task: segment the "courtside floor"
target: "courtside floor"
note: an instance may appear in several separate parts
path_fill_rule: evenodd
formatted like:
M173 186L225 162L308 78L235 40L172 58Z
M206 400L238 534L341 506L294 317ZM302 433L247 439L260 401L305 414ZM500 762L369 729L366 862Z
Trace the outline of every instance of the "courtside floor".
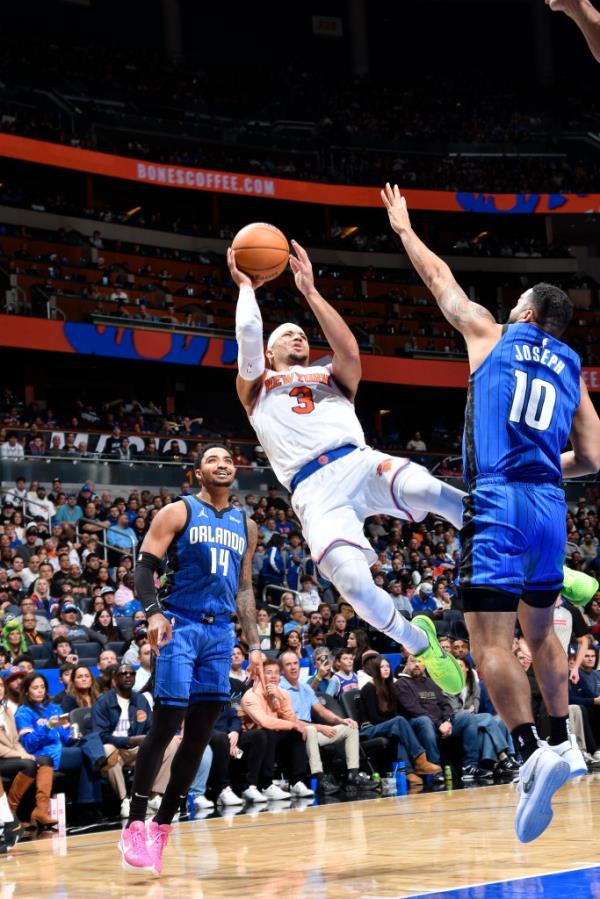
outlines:
M600 898L600 776L590 776L564 786L555 800L555 819L544 835L532 844L522 846L514 836L513 823L516 795L514 787L507 785L295 808L270 808L241 816L178 822L166 853L162 877L123 871L117 850L118 830L62 837L47 835L20 845L0 861L0 899L79 899L85 897L168 899L214 899L221 897L282 899L394 899L429 896L444 899L524 899L531 897L560 897L564 899Z

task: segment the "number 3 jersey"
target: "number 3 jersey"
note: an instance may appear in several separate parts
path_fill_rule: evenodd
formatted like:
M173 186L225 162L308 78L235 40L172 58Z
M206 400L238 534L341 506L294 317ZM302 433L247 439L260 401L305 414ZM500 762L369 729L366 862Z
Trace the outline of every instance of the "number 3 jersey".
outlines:
M187 511L186 525L173 540L167 552L165 577L160 592L160 599L166 609L192 619L210 616L228 618L235 612L241 564L247 545L247 528L245 514L237 508L229 507L219 512L209 504L191 496L180 497L185 504Z
M463 456L465 479L470 486L479 475L503 475L512 480L560 483L561 478L560 454L567 443L574 414L580 402L580 360L576 353L565 344L536 326L528 323L517 323L504 327L502 336L481 365L470 377L464 429Z
M289 490L292 479L302 466L326 451L346 445L365 446L364 434L355 412L354 405L343 393L332 374L332 364L303 367L296 365L285 371L267 370L257 399L248 417L279 481Z

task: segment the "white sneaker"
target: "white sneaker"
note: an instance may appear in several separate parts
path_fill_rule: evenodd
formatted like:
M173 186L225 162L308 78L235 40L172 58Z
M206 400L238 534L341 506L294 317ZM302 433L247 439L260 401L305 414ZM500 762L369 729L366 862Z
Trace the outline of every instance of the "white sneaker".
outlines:
M570 764L545 745L541 745L522 766L519 773L519 788L520 796L515 819L515 828L517 836L521 842L528 843L540 836L549 825L553 817L552 800L554 794L571 776Z
M268 800L280 800L289 799L291 795L290 793L285 791L273 782L271 785L262 791L263 797Z
M126 798L121 802L120 817L125 819L129 818L130 812L130 798Z
M158 794L157 795L149 799L147 805L148 810L155 812L159 810L162 800L162 795Z
M547 744L550 749L556 754L565 760L570 765L570 777L574 777L581 776L588 773L588 769L583 755L578 745L575 734L571 734L568 740L556 745Z
M243 799L237 796L229 786L221 791L217 799L217 804L225 806L238 806L243 805Z
M314 796L314 791L307 787L302 781L298 781L297 783L290 787L290 792L293 796L306 798Z
M213 809L215 804L204 795L199 794L193 797L193 804L196 810Z
M256 803L263 803L267 801L268 797L264 795L256 786L252 785L246 789L242 792L242 796L246 801Z
M597 750L597 751L593 753L592 758L596 761L600 761L600 750Z

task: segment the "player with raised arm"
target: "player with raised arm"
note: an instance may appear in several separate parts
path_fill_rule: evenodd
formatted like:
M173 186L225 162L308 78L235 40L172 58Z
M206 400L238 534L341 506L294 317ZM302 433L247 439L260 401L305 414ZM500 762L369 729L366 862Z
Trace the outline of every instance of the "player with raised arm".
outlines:
M563 12L574 21L583 35L595 59L600 63L600 13L589 0L544 0L553 12Z
M169 839L173 817L187 794L222 707L230 699L229 672L234 639L232 616L235 611L249 646L249 676L262 681L262 657L258 635L251 565L257 541L257 525L240 510L231 506L228 499L236 471L231 455L224 446L208 445L198 458L196 474L201 489L196 496L184 496L160 510L143 541L135 573L136 597L143 603L148 619L148 636L155 654L155 701L151 730L140 746L135 770L129 819L119 842L125 868L162 872L162 853ZM169 783L154 819L145 824L149 793L167 745L184 724L183 738L172 763ZM159 573L164 579L159 596L154 581Z
M566 539L566 506L561 479L597 472L600 465L600 422L583 381L579 356L559 339L571 320L573 306L565 292L549 284L539 284L522 294L503 327L486 308L468 299L445 262L428 249L412 229L404 197L388 184L381 194L391 223L414 267L435 298L445 318L463 335L467 346L470 374L463 445L464 476L469 488L461 534L462 553L460 588L473 653L496 708L510 729L524 761L520 774L520 798L516 815L516 833L526 843L540 835L552 820L552 795L570 776L588 771L575 741L568 733L568 661L553 629L553 607L562 586ZM523 669L511 651L517 612L550 718L549 744L539 740L534 726L529 685ZM572 449L561 453L570 436Z
M377 558L363 531L365 517L378 513L419 522L431 511L459 527L462 519L462 492L432 477L426 469L404 458L394 457L368 448L353 405L361 374L359 349L353 334L335 309L315 289L311 263L304 249L292 241L296 255L289 257L297 286L314 313L334 354L330 365L310 365L308 340L302 329L291 322L278 326L269 337L265 361L262 318L254 293L255 282L237 268L233 251L229 249L228 262L232 277L240 289L236 312L236 333L238 344L237 392L279 481L292 493L292 505L299 518L314 561L359 616L419 657L432 677L446 693L457 694L464 685L463 673L455 659L440 648L432 619L419 615L409 623L395 608L391 595L374 584L369 567Z

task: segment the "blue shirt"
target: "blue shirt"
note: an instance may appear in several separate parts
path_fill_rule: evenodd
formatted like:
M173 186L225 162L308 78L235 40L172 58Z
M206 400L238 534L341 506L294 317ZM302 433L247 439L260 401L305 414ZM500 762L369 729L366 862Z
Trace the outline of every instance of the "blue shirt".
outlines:
M300 720L310 722L312 706L316 703L315 693L307 683L300 681L296 687L291 684L282 676L279 686L289 692L292 705L295 714Z
M574 414L580 402L580 359L571 348L535 325L521 322L504 327L501 338L480 366L470 377L463 444L463 462L466 482L471 484L478 475L504 475L512 480L561 483L560 453L567 443Z
M17 708L15 715L15 721L17 730L20 734L19 739L24 749L32 755L46 755L50 757L55 770L59 768L62 754L62 747L71 741L72 737L70 729L61 726L50 728L38 722L49 720L49 718L63 714L63 709L58 705L51 702L45 705L33 708L27 705L22 705ZM24 734L20 733L24 729L30 731Z
M191 496L180 497L185 504L187 512L186 524L168 548L166 578L160 593L166 609L193 619L211 615L228 622L235 610L242 560L248 544L246 517L242 511L231 506L218 512L210 504Z

